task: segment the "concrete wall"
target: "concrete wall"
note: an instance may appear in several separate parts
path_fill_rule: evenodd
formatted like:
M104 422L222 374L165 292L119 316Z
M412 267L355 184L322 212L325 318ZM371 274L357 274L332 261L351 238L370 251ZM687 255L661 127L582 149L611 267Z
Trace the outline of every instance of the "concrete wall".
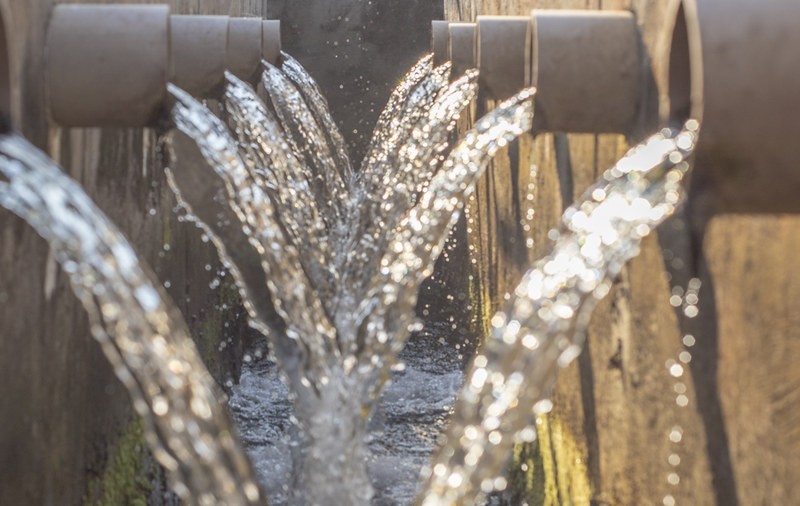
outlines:
M114 377L101 352L89 334L85 314L68 287L67 279L59 272L46 244L25 223L0 209L0 382L3 386L0 401L0 505L81 504L90 479L103 477L109 455L117 456L122 450L112 450L118 434L127 426L130 413L128 395ZM228 312L220 310L222 303L236 304L229 287L214 291L208 287L220 266L212 246L203 242L198 229L178 221L172 211L176 202L168 189L156 151L156 135L150 130L58 130L50 127L45 109L43 63L45 30L54 0L0 0L0 9L9 36L14 127L38 146L50 152L124 232L146 262L154 268L162 281L170 281L170 292L188 320L210 367L220 379L236 371L236 338L245 333L236 306ZM266 15L265 0L173 0L172 6L175 13L241 14ZM217 351L220 339L234 339L234 344L224 354Z
M372 133L375 122L395 85L416 60L430 49L430 19L441 19L443 12L442 0L379 0L365 1L343 0L269 0L269 16L282 21L284 48L303 63L318 80L330 103L333 114L349 145L354 164L360 164Z
M796 427L800 426L800 329L795 302L800 288L800 272L793 261L800 239L800 219L788 216L727 216L715 218L704 231L682 217L666 224L659 235L646 241L641 255L626 268L608 298L598 307L591 324L585 352L574 365L560 374L553 414L540 422L540 444L518 450L512 482L518 493L513 504L670 504L669 495L678 504L709 505L790 504L800 493L800 440ZM547 230L556 225L563 208L627 150L627 139L614 135L544 135L523 139L500 156L479 187L464 227L474 262L463 265L478 282L471 285L476 315L484 324L534 259L548 252ZM665 13L669 3L658 0L446 0L447 19L473 20L479 14L527 15L531 8L633 9L643 30L644 47L652 59L656 87L664 84ZM698 318L690 319L669 304L673 284L685 287L694 275L702 280ZM680 363L680 354L689 351L692 358L681 378L671 377L666 364ZM658 88L652 88L645 105L657 109ZM688 405L681 408L676 401L685 388ZM682 340L690 332L697 344L687 348ZM670 435L679 428L680 442L671 441ZM681 457L678 466L668 462L672 454ZM535 210L533 220L528 220L528 208Z

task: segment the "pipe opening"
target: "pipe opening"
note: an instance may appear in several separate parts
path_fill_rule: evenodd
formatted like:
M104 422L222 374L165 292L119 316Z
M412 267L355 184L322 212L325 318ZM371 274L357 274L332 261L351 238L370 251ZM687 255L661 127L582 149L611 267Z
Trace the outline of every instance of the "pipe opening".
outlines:
M482 97L498 101L506 100L531 84L532 53L533 49L532 21L530 16L477 16L476 57L480 72L479 81Z
M434 66L439 66L449 61L450 61L449 46L449 24L447 21L435 20L432 21L431 44L431 48L434 55Z
M450 45L449 51L452 67L451 78L454 80L462 76L470 69L476 68L477 64L476 57L476 37L475 33L476 27L475 23L451 23L449 27L450 37L449 43Z
M59 4L53 9L46 35L46 82L51 120L63 128L127 127L142 128L153 126L161 120L167 96L170 53L170 24L169 5L152 5Z
M0 131L5 132L10 129L11 103L10 68L10 63L7 34L5 27L5 20L2 11L0 11Z
M671 38L668 68L668 98L669 102L668 121L670 126L680 126L689 118L700 119L702 102L702 68L699 39L699 33L694 32L692 22L697 22L696 13L692 3L688 0L684 0L679 3Z
M237 77L247 82L258 83L260 79L260 70L262 62L263 42L264 30L261 18L249 17L247 18L230 18L228 37L226 64L228 70Z
M282 40L281 31L281 24L279 20L265 20L262 24L263 28L262 41L263 46L262 53L263 59L273 65L281 65Z
M534 10L532 14L533 24L533 83L537 88L535 130L539 132L600 133L618 133L628 135L635 129L642 100L642 54L640 50L640 35L634 14L625 11Z
M170 19L171 45L170 72L170 82L196 97L201 98L215 97L221 93L224 87L224 75L226 62L229 25L229 17L223 16L172 15Z

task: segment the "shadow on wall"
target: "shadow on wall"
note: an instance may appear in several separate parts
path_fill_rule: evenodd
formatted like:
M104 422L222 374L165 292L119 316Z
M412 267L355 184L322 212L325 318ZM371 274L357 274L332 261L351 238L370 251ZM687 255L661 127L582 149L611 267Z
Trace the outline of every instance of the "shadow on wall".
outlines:
M443 2L435 0L409 0L401 2L394 0L271 0L268 5L270 19L282 19L284 48L301 62L319 82L330 103L333 114L346 139L354 162L360 163L369 141L375 122L389 95L406 70L430 48L430 20L443 18Z

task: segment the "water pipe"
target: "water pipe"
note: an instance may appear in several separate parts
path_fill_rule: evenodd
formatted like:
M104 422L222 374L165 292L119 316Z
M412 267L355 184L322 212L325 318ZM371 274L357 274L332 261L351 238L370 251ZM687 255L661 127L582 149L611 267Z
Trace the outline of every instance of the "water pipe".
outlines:
M223 16L170 16L167 5L62 5L54 7L47 35L47 88L50 113L54 122L63 127L150 127L162 118L167 99L167 82L173 82L197 97L206 98L217 96L222 90L226 68L247 82L258 83L262 59L275 63L280 59L280 25L278 21L264 21L258 18L230 18ZM0 51L0 112L7 113L2 107L2 51Z
M229 17L222 16L172 15L170 19L171 37L170 81L197 98L206 98L219 95L223 91L228 45Z
M702 120L691 184L691 200L710 207L705 213L800 213L800 172L796 169L800 161L800 59L800 30L796 27L800 16L800 2L793 0L674 0L668 59L668 105L661 113L665 120L679 122L690 116Z
M445 21L436 20L432 22L432 36L431 43L432 51L434 56L433 61L434 66L439 66L449 61L450 60L449 49L449 22Z
M222 16L175 15L171 19L171 68L170 81L196 97L205 98L218 97L221 93L225 82L224 75L228 62L228 41L230 24L239 25L238 21ZM275 65L279 63L281 48L280 21L274 20L261 21L262 30L260 59ZM249 58L255 58L252 41L248 41ZM253 62L243 62L241 68L248 69ZM255 77L259 77L260 64L256 64ZM253 24L248 22L246 27L252 30ZM250 70L244 70L243 74L248 75Z
M638 121L643 73L642 54L637 25L633 13L621 11L533 10L531 17L482 16L478 17L478 58L482 89L487 99L504 100L528 85L537 87L535 128L536 133L553 132L594 133L630 133Z
M169 7L165 5L74 5L60 4L53 9L47 36L47 86L50 111L55 123L67 127L136 127L152 125L160 117L167 98L166 86L169 73Z
M531 84L531 64L532 42L531 18L526 16L477 16L477 60L480 71L479 82L482 96L492 100L505 100Z
M280 20L266 20L262 22L262 59L273 65L277 65L280 63L282 47L281 28Z
M534 132L603 133L630 134L638 122L644 69L639 33L634 14L624 11L533 10L532 15L533 50L532 55L532 83L537 89Z
M260 80L263 45L264 28L263 21L259 18L248 18L234 17L230 19L228 38L228 48L226 60L226 68L237 77L247 82L256 83Z
M452 63L452 77L457 78L465 74L466 71L477 67L476 50L476 23L449 23L449 49L450 59Z

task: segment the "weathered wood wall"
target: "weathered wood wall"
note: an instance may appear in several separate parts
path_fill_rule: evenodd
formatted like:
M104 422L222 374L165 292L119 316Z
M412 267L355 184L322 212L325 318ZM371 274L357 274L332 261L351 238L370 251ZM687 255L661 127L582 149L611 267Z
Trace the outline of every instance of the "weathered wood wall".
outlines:
M790 504L800 493L800 402L800 369L794 365L800 358L800 311L794 303L800 290L800 274L794 260L800 237L800 219L793 217L729 216L715 218L704 232L683 218L667 223L658 236L646 240L641 256L629 264L591 321L585 353L560 375L553 414L541 420L539 444L518 450L512 482L518 491L514 504L679 504L708 505ZM626 151L628 140L616 135L543 135L523 139L499 157L480 185L465 223L472 262L467 265L476 283L472 291L476 313L485 323L534 260L548 251L547 231L556 225L563 208ZM658 108L658 92L666 81L664 59L669 34L664 31L669 2L651 0L445 0L447 19L469 21L482 14L527 15L532 8L632 9L637 15L656 86L643 101L652 111ZM673 287L686 287L693 276L702 280L698 317L690 318L670 304ZM672 376L667 366L682 364L680 377Z
M102 476L113 442L130 417L128 394L114 377L96 343L91 339L83 309L70 292L67 279L59 272L47 246L25 223L0 209L0 382L3 386L0 401L0 505L81 504L90 478ZM179 222L173 212L175 202L163 175L163 168L155 153L156 135L148 130L59 130L51 127L46 114L43 67L45 29L55 0L1 0L0 7L9 40L11 62L12 114L15 128L59 161L130 239L142 258L154 268L163 282L170 281L170 293L189 322L209 365L219 378L237 368L235 354L218 352L220 340L237 339L244 331L237 315L221 310L222 305L237 300L228 290L213 291L208 287L220 267L216 253L194 226ZM174 13L266 15L266 0L172 0Z

